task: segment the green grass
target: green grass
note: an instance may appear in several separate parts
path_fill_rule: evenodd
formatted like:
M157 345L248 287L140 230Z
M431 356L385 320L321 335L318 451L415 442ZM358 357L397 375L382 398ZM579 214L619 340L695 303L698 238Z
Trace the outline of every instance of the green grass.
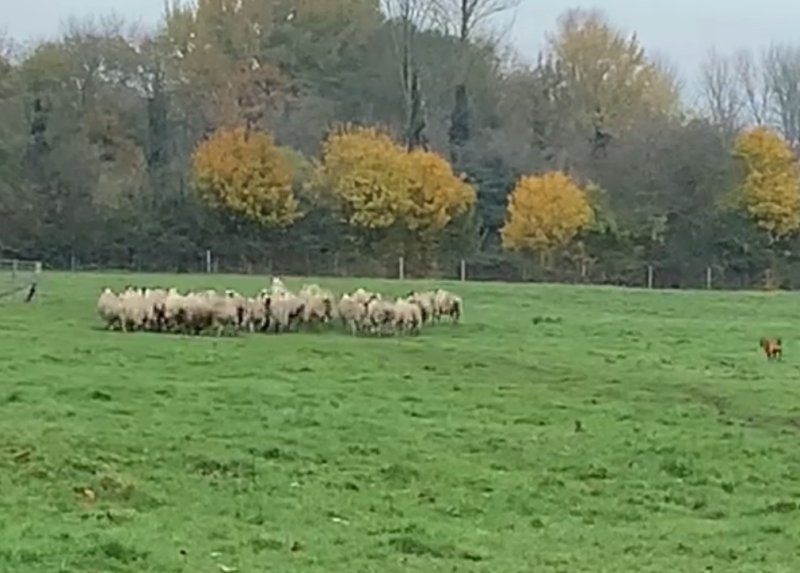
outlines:
M447 285L465 298L465 324L430 327L417 337L375 339L332 332L214 338L104 332L93 308L100 286L132 283L258 290L265 279L242 277L180 277L46 274L38 298L32 305L2 303L0 314L0 572L219 572L222 565L246 572L570 572L797 571L800 530L800 349L794 339L796 295L642 291L593 288L466 283ZM320 280L338 291L361 284L400 295L416 283ZM769 364L756 347L761 335L783 335L785 359ZM94 504L84 504L73 488L89 488L97 494Z

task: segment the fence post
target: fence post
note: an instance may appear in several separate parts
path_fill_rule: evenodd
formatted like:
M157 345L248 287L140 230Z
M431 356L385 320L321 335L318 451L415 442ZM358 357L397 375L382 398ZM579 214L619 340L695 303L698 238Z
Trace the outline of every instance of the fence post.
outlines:
M405 276L404 275L404 257L400 255L398 262L398 275L400 280L404 280Z
M712 270L710 266L707 266L706 271L706 287L709 291L712 287Z
M210 249L206 249L205 256L206 271L207 275L212 273L212 254Z
M461 259L460 264L460 279L462 282L466 281L466 263L465 259Z
M654 273L652 265L648 265L647 270L647 288L652 290L653 286Z
M16 276L18 269L18 262L15 258L12 262L12 278L16 278Z
M42 270L42 263L38 261L35 264L35 273L37 276L41 274Z

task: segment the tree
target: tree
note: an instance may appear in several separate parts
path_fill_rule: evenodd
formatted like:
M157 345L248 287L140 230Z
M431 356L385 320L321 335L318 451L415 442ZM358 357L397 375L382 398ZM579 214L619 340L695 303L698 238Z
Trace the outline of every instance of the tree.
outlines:
M743 96L749 121L759 126L765 125L768 121L771 102L770 86L764 71L749 51L741 50L734 57L734 65Z
M771 241L782 239L800 229L800 175L794 154L788 142L772 129L758 127L743 132L735 141L734 152L743 165L743 180L741 184L741 198L747 211L760 227L767 231Z
M562 172L547 172L540 176L530 175L521 177L509 198L505 225L501 230L502 244L505 249L530 254L537 253L542 264L546 263L555 249L566 246L581 229L592 220L592 211L585 192L568 176Z
M398 144L386 133L371 127L342 127L330 134L323 146L322 162L315 175L313 185L321 196L347 225L371 240L388 240L391 246L407 256L417 253L420 264L427 264L442 231L455 219L467 213L475 201L475 190L454 174L451 166L443 157L432 152L421 150L408 151Z
M277 227L287 227L301 216L292 188L294 178L291 161L275 144L271 136L261 132L248 132L245 128L219 129L197 147L192 158L192 166L198 191L202 199L213 207L222 208L262 224Z
M457 37L460 49L458 69L460 77L454 89L453 109L450 116L450 126L448 131L451 159L455 162L459 156L459 151L469 139L471 134L469 96L466 79L472 48L471 44L479 27L496 15L517 8L521 0L438 0L438 10L446 30Z
M563 74L575 107L574 112L583 126L593 128L598 136L615 134L630 127L636 120L655 114L673 114L679 107L679 91L674 77L665 67L647 57L635 34L628 38L612 27L598 11L570 10L561 17L557 33L549 38L549 54L553 62Z
M404 214L406 225L411 231L439 232L454 219L466 213L475 202L476 192L470 185L454 174L451 166L442 156L430 151L415 150L404 157L409 178L407 205Z
M400 85L405 117L404 138L408 151L417 147L428 148L428 138L426 134L427 118L420 73L415 57L416 38L419 32L435 22L437 15L437 4L428 0L381 0L381 7L389 19L388 25L392 37L395 55L399 62Z
M267 110L282 102L288 89L286 80L267 58L269 42L277 15L273 3L259 0L200 0L195 3L182 4L177 2L169 5L160 39L171 84L194 131L201 136L219 127L230 127L244 123L253 126L264 127L260 122Z
M329 133L322 146L322 160L314 177L313 188L322 200L331 204L341 220L352 227L366 229L384 229L393 225L402 215L406 198L405 194L407 183L403 157L396 144L389 135L375 128L343 126Z
M735 63L716 52L711 50L701 69L701 87L706 107L713 122L719 125L726 137L733 137L741 125L741 117L746 98L741 89L741 79L737 73Z
M775 113L777 122L783 135L794 148L800 148L800 48L792 46L783 46L777 45L772 47L766 52L763 62L767 85L769 90L772 107Z

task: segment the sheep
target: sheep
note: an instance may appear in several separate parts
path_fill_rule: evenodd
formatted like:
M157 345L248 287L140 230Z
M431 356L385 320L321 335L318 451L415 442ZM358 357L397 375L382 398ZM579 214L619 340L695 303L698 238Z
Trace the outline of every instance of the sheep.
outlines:
M234 333L244 322L244 298L239 299L235 295L229 296L214 295L209 297L208 301L211 311L211 322L219 338L227 329L231 329Z
M289 293L289 290L285 286L282 280L278 277L273 277L271 283L270 287L268 290L268 294L275 295L284 295Z
M337 307L337 313L343 325L349 327L353 336L364 329L367 319L367 305L358 301L350 295L346 294L341 297Z
M296 295L286 289L281 280L275 276L270 286L251 297L230 289L218 292L212 289L183 293L174 288L145 288L129 285L119 294L108 288L102 290L97 301L97 310L107 329L118 328L123 331L145 330L197 334L209 331L219 336L227 332L235 334L241 331L285 332L295 330L302 324L331 324L336 317L352 335L368 332L374 334L418 334L426 323L448 317L455 325L461 320L464 304L460 297L442 289L419 292L412 291L402 298L384 299L381 294L360 288L337 299L331 291L314 284L304 284Z
M97 302L97 311L101 318L105 324L105 328L109 329L115 326L122 327L122 321L121 302L117 294L113 292L110 288L103 288Z
M434 320L438 320L439 316L438 309L435 303L435 295L433 291L417 292L413 291L407 295L407 300L415 303L420 307L422 314L423 322L430 322Z
M187 332L197 334L211 327L213 323L213 308L211 302L211 295L208 292L204 293L190 293L184 297L183 306L183 329Z
M187 304L186 297L177 292L174 288L169 290L163 304L163 319L164 327L168 330L173 331L184 328L186 324L187 314Z
M367 304L374 299L381 300L382 298L380 294L367 291L363 288L359 288L351 294L352 298L359 302L363 304Z
M395 315L395 308L393 303L377 298L372 298L367 304L367 317L370 325L370 329L373 333L382 334L384 326L392 326Z
M233 290L227 289L225 292L225 297L230 304L235 308L236 318L236 328L243 329L247 327L247 312L248 306L246 297Z
M303 316L303 322L308 323L329 323L333 318L334 296L332 292L322 288L315 284L310 285L304 285L299 292L299 296L303 301L305 305Z
M168 295L168 291L158 288L154 289L145 289L143 296L147 313L145 321L147 327L153 330L159 331L164 328L164 304Z
M458 324L460 320L463 310L463 300L458 296L442 289L436 289L434 292L434 304L436 308L437 315L437 320L442 316L448 316L454 324Z
M302 319L305 308L304 300L291 294L284 294L283 296L279 296L271 298L270 311L270 320L274 322L274 328L275 332L286 331L291 330L292 326L296 324L298 320Z
M141 290L128 289L119 297L121 305L121 326L123 331L141 329L146 327L148 312L146 303Z
M247 298L245 301L245 326L250 332L263 331L267 329L269 325L270 298L259 296L254 298Z
M394 314L393 325L396 331L406 331L415 334L419 334L423 320L421 307L418 303L403 299L397 299L394 304Z

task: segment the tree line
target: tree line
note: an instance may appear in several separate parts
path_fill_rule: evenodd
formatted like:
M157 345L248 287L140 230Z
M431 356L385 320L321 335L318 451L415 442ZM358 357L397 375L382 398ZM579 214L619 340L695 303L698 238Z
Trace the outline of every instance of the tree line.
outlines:
M452 275L463 258L473 278L563 280L641 285L646 267L655 268L656 286L698 287L710 269L719 287L792 287L800 278L797 251L800 222L800 181L796 155L800 136L800 49L778 45L760 54L710 54L698 79L704 100L696 106L684 99L677 73L597 11L571 10L562 14L535 62L524 62L506 44L495 19L516 8L513 0L199 0L169 3L157 28L148 31L112 17L70 21L58 38L27 46L0 37L0 256L40 259L55 269L70 266L186 271L198 269L207 248L230 270L273 269L288 273L390 274L401 255L411 275Z

